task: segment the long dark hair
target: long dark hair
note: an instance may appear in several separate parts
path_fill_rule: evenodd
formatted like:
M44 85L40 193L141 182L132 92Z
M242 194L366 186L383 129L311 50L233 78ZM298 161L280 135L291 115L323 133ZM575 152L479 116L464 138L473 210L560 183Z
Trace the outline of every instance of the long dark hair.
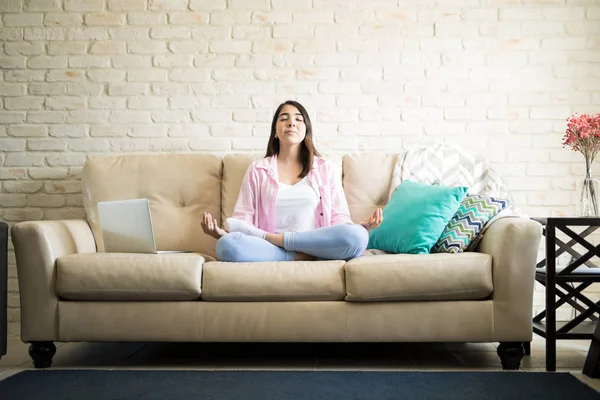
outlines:
M279 154L280 148L279 140L275 137L277 120L282 109L285 105L290 105L296 107L302 115L306 129L305 139L301 142L300 158L303 168L299 177L304 178L312 168L313 160L313 156L320 156L319 152L315 149L313 142L312 125L309 116L305 108L299 103L293 100L289 100L281 104L280 104L274 114L271 127L271 131L268 143L265 157L269 157L275 154Z

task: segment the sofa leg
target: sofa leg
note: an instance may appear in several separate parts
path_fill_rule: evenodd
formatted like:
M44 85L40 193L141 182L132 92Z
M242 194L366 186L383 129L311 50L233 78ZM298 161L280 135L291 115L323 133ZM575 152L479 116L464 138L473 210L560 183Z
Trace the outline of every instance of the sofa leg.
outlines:
M523 346L523 342L501 342L497 350L497 353L500 357L502 366L504 370L515 370L519 369L521 361L524 355L525 351Z
M523 342L523 343L525 354L526 355L528 356L531 355L531 342L529 341L527 342Z
M33 361L35 368L49 368L52 363L52 359L56 352L56 347L54 343L50 341L44 341L42 342L31 342L29 349L29 353Z

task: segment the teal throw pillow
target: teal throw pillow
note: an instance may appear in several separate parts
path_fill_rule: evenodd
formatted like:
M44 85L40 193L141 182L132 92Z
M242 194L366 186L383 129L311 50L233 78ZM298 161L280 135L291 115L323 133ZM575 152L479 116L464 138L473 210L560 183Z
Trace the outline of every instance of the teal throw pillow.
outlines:
M427 254L438 240L449 221L456 212L467 192L468 187L457 187L435 186L413 182L406 179L396 190L383 211L383 223L377 228L370 231L368 248L382 250L393 253L422 254Z
M464 252L482 230L487 222L509 205L509 200L496 198L473 194L468 194L463 200L459 208L446 227L437 242L433 247L431 253L457 253Z

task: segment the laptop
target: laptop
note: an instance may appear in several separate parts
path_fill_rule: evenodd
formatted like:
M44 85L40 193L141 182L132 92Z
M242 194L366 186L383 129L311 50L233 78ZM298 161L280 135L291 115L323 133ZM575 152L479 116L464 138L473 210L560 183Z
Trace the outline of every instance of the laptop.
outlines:
M153 229L149 203L149 199L135 199L131 200L113 201L100 202L97 204L100 224L105 248L105 252L134 253L161 254L170 253L184 253L190 251L157 251Z

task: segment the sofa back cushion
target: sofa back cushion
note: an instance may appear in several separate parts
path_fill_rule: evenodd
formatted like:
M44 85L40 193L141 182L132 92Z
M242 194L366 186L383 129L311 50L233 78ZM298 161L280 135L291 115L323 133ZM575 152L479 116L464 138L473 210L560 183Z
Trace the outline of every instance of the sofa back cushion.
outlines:
M222 160L223 166L222 184L221 193L222 199L220 220L222 227L224 219L231 217L236 202L238 197L243 179L247 169L252 162L261 158L265 155L255 154L229 154L224 156Z
M205 154L153 154L151 155L134 155L99 157L89 159L83 168L82 189L84 205L88 221L94 234L99 252L104 250L97 209L97 202L143 198L149 198L157 250L189 250L215 256L215 239L204 234L200 225L205 211L209 212L214 216L219 217L221 201L221 159L215 155Z
M352 219L355 222L359 222L369 216L378 207L382 208L387 204L393 169L398 157L398 154L369 152L370 153L354 153L344 155L342 160L343 164L343 184L345 193Z

